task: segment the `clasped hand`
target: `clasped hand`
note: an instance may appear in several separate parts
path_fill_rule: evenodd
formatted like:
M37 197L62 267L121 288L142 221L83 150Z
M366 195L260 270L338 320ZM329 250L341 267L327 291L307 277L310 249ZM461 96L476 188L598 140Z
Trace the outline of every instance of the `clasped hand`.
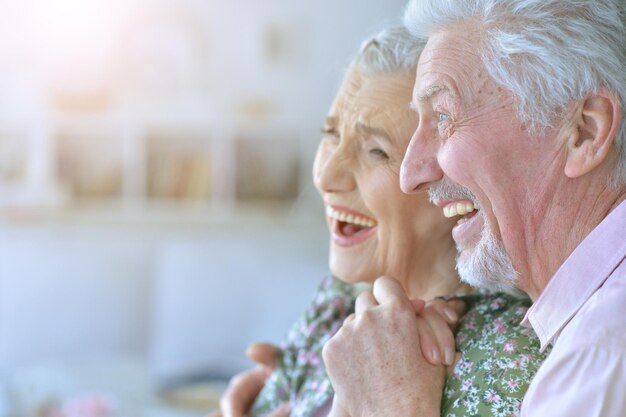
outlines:
M445 365L452 365L455 360L454 336L452 331L464 309L464 303L458 300L445 301L437 299L425 304L422 300L410 300L398 281L383 276L375 282L372 292L363 293L357 298L355 314L347 318L339 332L326 343L323 352L324 362L335 392L332 417L359 416L393 417L410 416L439 416L440 407L445 376Z
M443 384L444 365L451 365L456 358L453 330L466 305L460 300L433 300L426 303L421 300L410 300L398 282L392 279L383 277L376 281L372 292L362 293L357 299L354 314L346 319L343 327L327 344L324 350L324 360L336 393L331 416L340 417L367 415L372 416L439 416L439 406ZM264 385L265 380L274 369L279 349L269 344L254 344L247 350L248 357L259 365L234 377L221 400L221 409L207 417L243 417ZM285 403L271 414L275 417L289 416L289 404Z

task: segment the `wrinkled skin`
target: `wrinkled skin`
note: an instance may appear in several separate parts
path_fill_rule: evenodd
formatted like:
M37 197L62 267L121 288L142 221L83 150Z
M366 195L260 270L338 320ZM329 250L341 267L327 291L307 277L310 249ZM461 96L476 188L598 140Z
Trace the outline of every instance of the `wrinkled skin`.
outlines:
M367 75L351 70L347 75L325 121L324 134L317 151L313 173L314 182L325 203L339 205L359 212L376 221L376 232L363 243L348 247L340 245L333 237L333 220L328 218L331 239L329 263L332 274L348 282L371 282L383 275L392 276L401 287L406 299L414 298L429 299L464 289L460 286L453 268L455 249L449 232L454 221L443 218L439 210L428 202L425 193L407 195L399 189L399 171L406 147L417 122L417 116L409 107L415 74L403 73ZM404 312L412 316L407 321L416 333L411 348L423 349L425 358L443 369L440 363L452 364L455 356L454 340L451 328L462 314L464 306L459 303L434 302L422 311L420 318L416 318L414 309ZM262 387L264 373L257 369L237 375L222 400L221 407L224 416L242 417Z
M612 96L602 91L572 103L555 122L555 126L535 135L518 118L512 93L499 86L488 75L474 47L479 43L479 33L469 24L459 24L431 36L420 58L413 95L413 105L418 111L420 121L407 150L400 174L402 190L411 194L445 182L467 189L476 197L480 210L476 216L462 228L454 228L453 235L462 259L474 257L483 235L485 224L492 237L502 245L517 274L517 287L536 299L551 277L578 244L601 220L621 197L608 189L607 179L617 163L613 142L620 122L621 109Z

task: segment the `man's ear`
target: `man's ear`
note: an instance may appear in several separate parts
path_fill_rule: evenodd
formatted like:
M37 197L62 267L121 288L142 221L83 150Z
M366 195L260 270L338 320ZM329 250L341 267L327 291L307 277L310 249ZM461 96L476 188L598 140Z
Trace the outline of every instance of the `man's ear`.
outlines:
M567 142L567 159L564 171L566 176L573 178L582 176L590 172L605 160L614 142L618 132L621 120L622 108L615 96L606 89L601 90L587 97L574 115L578 129L573 131Z

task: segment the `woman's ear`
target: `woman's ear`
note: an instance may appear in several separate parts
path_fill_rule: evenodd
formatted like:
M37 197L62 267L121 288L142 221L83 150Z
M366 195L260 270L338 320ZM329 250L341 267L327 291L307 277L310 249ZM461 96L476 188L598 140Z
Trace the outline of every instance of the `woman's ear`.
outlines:
M605 160L614 143L621 121L622 108L615 96L606 89L601 90L587 97L574 115L577 119L578 129L569 138L567 144L567 159L564 171L566 176L573 178L582 176L590 172Z

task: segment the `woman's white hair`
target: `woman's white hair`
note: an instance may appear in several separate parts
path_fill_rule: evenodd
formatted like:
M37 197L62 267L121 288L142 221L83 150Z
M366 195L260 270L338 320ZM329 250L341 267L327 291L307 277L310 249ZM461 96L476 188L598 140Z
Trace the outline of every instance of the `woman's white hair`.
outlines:
M616 140L619 158L618 165L611 179L612 185L621 190L626 184L626 44L625 0L411 0L405 12L404 23L414 36L425 38L437 31L458 22L474 22L481 35L479 50L484 66L494 81L514 93L519 118L528 124L532 133L539 133L554 123L570 103L605 88L614 94L622 106L622 121Z
M401 25L387 27L377 34L366 40L362 43L359 51L350 64L349 70L356 70L363 73L370 74L381 74L399 72L415 72L420 55L425 45L425 39L419 38L412 35L405 26Z

